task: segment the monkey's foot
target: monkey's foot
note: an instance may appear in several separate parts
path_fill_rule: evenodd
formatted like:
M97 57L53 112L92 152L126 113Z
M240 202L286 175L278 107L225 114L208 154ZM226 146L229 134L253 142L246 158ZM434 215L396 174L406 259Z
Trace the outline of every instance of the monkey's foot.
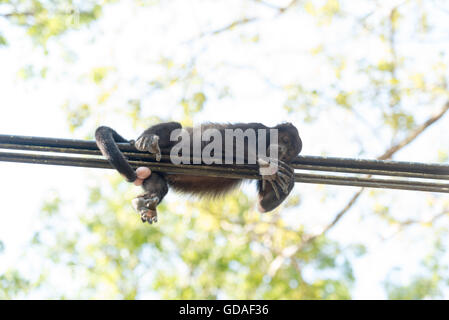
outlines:
M159 136L154 134L143 134L135 141L131 141L132 144L140 151L147 151L151 153L156 155L156 160L159 161L161 160L161 151L159 145Z
M148 222L149 224L156 223L158 219L157 218L157 212L156 208L160 200L158 196L145 194L133 199L132 204L134 208L140 215L141 219L143 223Z
M265 191L267 188L267 182L270 184L275 194L277 199L281 199L289 194L294 184L294 170L286 163L280 160L272 158L258 158L259 172L262 177L262 191Z

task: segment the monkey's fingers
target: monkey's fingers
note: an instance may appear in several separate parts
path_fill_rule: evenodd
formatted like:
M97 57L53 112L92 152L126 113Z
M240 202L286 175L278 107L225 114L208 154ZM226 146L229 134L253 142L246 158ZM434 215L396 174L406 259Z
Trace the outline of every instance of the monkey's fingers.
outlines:
M259 168L259 173L262 177L263 180L271 180L275 179L277 170L277 165L269 159L268 160L263 158L260 158L257 160Z
M257 161L259 168L259 173L264 179L267 175L267 171L270 165L270 163L264 159L263 158L259 158Z
M278 174L279 179L277 181L282 190L285 195L286 193L287 195L289 186L291 179L291 178L283 173L279 172L279 176Z
M157 223L158 219L157 217L157 213L156 211L152 219L152 223Z
M258 161L259 167L259 171L262 176L262 191L266 191L266 182L268 181L272 187L274 192L277 199L281 199L281 194L287 194L291 180L292 172L289 166L283 162L277 159L273 158L263 159L265 158L259 158ZM273 169L269 171L269 169Z
M294 169L291 167L286 163L282 161L279 161L279 171L289 176L293 176L294 174Z
M262 167L268 167L270 165L270 161L269 163L268 159L260 158L259 157L257 161L259 166Z
M262 178L262 190L264 191L266 188L267 183L266 183L267 181L271 183L271 182L275 181L276 177L277 176L273 175L261 174Z
M140 136L136 141L132 141L132 143L136 149L138 149L140 151L146 151L146 144L148 143L148 139L144 136Z
M148 210L144 211L142 210L140 213L141 220L143 223L147 222L150 224L155 223L158 221L157 218L157 210L146 209Z
M157 211L155 210L151 210L151 209L146 212L146 221L150 224L156 223L157 221Z
M273 190L275 193L277 199L280 199L280 195L279 188L276 181L270 181L271 187L272 185Z
M159 145L159 136L154 134L151 134L147 135L143 135L141 136L135 141L134 146L140 151L147 151L151 153L156 155L156 160L159 161L161 160L161 151Z
M265 176L264 177L262 181L262 191L266 191L267 186L267 182L269 182L273 189L277 198L279 199L280 197L278 183L273 177L269 177Z
M289 187L291 183L294 178L294 170L286 164L282 164L279 169L278 174L279 179L282 184L281 185L281 186L283 190L286 195L289 191Z

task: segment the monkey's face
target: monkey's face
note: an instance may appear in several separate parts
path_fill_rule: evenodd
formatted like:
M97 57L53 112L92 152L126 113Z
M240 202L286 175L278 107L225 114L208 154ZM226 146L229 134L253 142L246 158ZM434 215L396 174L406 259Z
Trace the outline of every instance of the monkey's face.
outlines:
M279 152L284 155L283 158L284 161L290 161L296 157L300 152L302 148L302 142L299 135L298 131L296 127L290 123L284 123L274 127L279 130L278 137L279 141L278 142L280 148Z

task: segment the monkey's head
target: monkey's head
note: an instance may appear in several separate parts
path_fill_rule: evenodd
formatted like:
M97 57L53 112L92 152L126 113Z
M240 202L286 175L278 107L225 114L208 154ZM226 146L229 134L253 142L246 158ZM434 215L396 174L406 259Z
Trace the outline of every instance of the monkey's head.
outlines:
M279 147L284 150L280 150L284 155L282 160L289 162L297 156L301 152L302 148L302 141L299 135L297 128L291 123L286 122L278 125L273 128L278 129L278 141Z

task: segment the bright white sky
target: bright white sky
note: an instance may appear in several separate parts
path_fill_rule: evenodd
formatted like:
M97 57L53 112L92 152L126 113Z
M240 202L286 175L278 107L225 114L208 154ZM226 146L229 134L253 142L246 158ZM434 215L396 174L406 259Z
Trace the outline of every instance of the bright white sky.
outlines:
M258 122L273 125L286 120L297 124L304 142L303 154L357 157L361 140L368 156L374 157L382 152L389 143L382 129L375 132L343 110L329 109L318 122L305 124L300 113L292 118L281 107L285 101L285 93L272 85L281 86L298 81L312 87L324 83L330 72L324 62L310 57L309 50L323 42L348 55L350 69L357 57L364 56L368 59L378 59L385 53L377 42L367 37L358 47L351 40L351 25L341 23L331 32L318 30L308 15L287 15L273 20L270 9L238 1L179 1L166 2L154 7L140 8L122 4L108 9L100 23L87 30L68 35L62 45L50 43L50 56L43 56L19 30L10 28L0 19L0 29L5 31L12 43L5 49L0 49L0 133L39 136L82 138L96 126L70 134L61 106L66 103L94 102L101 89L86 84L86 76L93 67L114 65L120 77L119 87L105 107L118 109L132 97L145 91L146 81L163 77L165 70L155 65L161 56L173 57L176 63L187 63L189 57L198 56L198 70L209 82L230 86L233 98L219 100L213 98L213 88L202 87L212 95L204 111L196 120ZM64 216L75 218L87 199L86 186L104 184L105 171L99 170L18 164L0 163L0 197L1 201L0 238L6 244L6 253L0 256L0 273L11 266L20 266L24 248L39 223L40 205L56 190L70 205L64 207ZM378 232L388 235L395 231L380 224L372 218L374 201L365 195L329 235L345 244L364 243L368 245L368 255L353 261L357 281L353 293L354 298L385 298L382 282L393 267L398 266L404 268L404 280L417 270L416 266L430 244L428 234L417 229L386 242L379 241ZM358 189L297 184L296 191L302 195L303 205L286 213L292 224L304 224L310 231L322 228ZM440 196L419 192L385 191L378 198L380 203L390 205L396 217L430 217L439 211L427 207L429 201L436 201L436 207L441 205ZM445 117L412 145L397 155L397 160L436 161L438 150L447 150L449 118ZM177 118L179 89L149 96L143 103L145 114ZM414 68L427 70L429 61L441 50L447 51L447 42L436 41L419 45L412 41L403 44L403 49L421 50ZM248 12L265 20L248 25L232 32L186 43L204 31L218 29ZM126 137L135 137L139 132L121 120L121 115L110 116L103 113L96 124L106 124L115 128ZM50 67L48 78L24 81L18 78L18 70L26 64ZM261 35L260 44L242 43L242 37L251 37L257 33ZM448 27L448 15L436 12L433 19ZM418 112L424 118L442 106L435 104ZM76 53L76 62L71 64L62 60L72 51ZM354 77L344 84L353 88L363 85ZM334 200L322 202L323 190ZM365 115L366 120L376 117L374 113ZM107 82L101 85L107 88L115 82ZM356 10L363 12L367 9L360 5ZM376 15L387 11L384 7ZM92 41L92 34L100 34ZM388 7L395 2L389 0Z

